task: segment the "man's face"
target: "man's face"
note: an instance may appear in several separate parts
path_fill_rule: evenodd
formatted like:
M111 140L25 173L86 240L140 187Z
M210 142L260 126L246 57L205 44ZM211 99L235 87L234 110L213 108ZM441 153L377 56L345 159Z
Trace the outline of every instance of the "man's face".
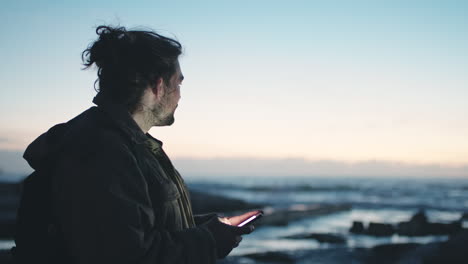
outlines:
M168 83L165 81L163 81L163 85L164 93L159 103L154 107L153 112L154 116L156 120L156 126L168 126L173 124L175 120L174 113L178 105L180 98L180 86L184 78L179 65L178 60L176 63L176 71L171 77Z

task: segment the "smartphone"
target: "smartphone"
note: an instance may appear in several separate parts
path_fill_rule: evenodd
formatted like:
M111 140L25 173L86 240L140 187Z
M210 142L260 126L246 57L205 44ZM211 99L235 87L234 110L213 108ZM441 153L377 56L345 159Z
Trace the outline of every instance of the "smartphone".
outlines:
M263 212L262 211L258 211L256 214L250 217L243 221L239 224L236 226L241 227L243 226L251 223L257 220L263 216Z

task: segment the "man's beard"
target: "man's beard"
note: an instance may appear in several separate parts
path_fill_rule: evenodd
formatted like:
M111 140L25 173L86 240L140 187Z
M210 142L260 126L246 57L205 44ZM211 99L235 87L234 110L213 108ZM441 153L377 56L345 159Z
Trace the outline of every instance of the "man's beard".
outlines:
M174 113L174 111L173 111L169 113L165 113L164 108L165 110L165 104L163 100L163 103L157 105L153 108L151 112L153 116L154 120L154 122L153 122L155 126L169 126L173 124L175 120Z

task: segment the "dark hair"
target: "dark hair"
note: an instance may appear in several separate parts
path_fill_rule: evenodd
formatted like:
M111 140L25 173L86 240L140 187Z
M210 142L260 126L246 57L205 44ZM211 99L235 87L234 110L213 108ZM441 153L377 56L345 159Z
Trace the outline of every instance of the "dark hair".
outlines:
M140 100L144 91L149 85L153 85L160 77L169 82L170 77L175 73L175 67L178 57L182 51L181 44L175 40L158 34L152 31L127 30L123 27L102 26L96 27L96 32L99 37L96 41L90 44L87 49L83 51L82 58L85 69L89 68L93 63L98 67L98 78L95 83L95 89L100 96L115 103L123 104L131 114L138 108ZM96 88L96 82L99 82L99 89Z

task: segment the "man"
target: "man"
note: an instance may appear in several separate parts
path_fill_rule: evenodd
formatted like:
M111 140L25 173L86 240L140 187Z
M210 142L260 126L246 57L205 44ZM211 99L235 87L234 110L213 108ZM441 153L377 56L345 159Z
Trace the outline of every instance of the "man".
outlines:
M180 86L184 78L178 62L178 57L181 53L181 45L176 41L149 31L128 31L124 28L101 26L96 31L100 38L83 52L84 66L89 67L95 64L98 69L99 90L93 101L98 107L92 107L68 122L55 126L37 139L27 148L24 157L39 174L50 176L50 183L43 188L50 188L50 218L43 221L48 223L46 246L40 249L46 253L49 263L135 263L214 263L217 258L224 258L241 241L241 235L251 233L253 226L236 227L240 222L256 212L251 212L236 217L220 219L215 214L193 217L188 193L183 180L162 148L162 143L147 133L151 127L171 125L174 121L174 114L180 98ZM27 230L35 230L22 222L28 221L28 206L22 205L19 211L17 247L14 253L18 262L37 261L36 252L30 253L42 243L31 244ZM46 182L46 176L42 176L42 183Z

